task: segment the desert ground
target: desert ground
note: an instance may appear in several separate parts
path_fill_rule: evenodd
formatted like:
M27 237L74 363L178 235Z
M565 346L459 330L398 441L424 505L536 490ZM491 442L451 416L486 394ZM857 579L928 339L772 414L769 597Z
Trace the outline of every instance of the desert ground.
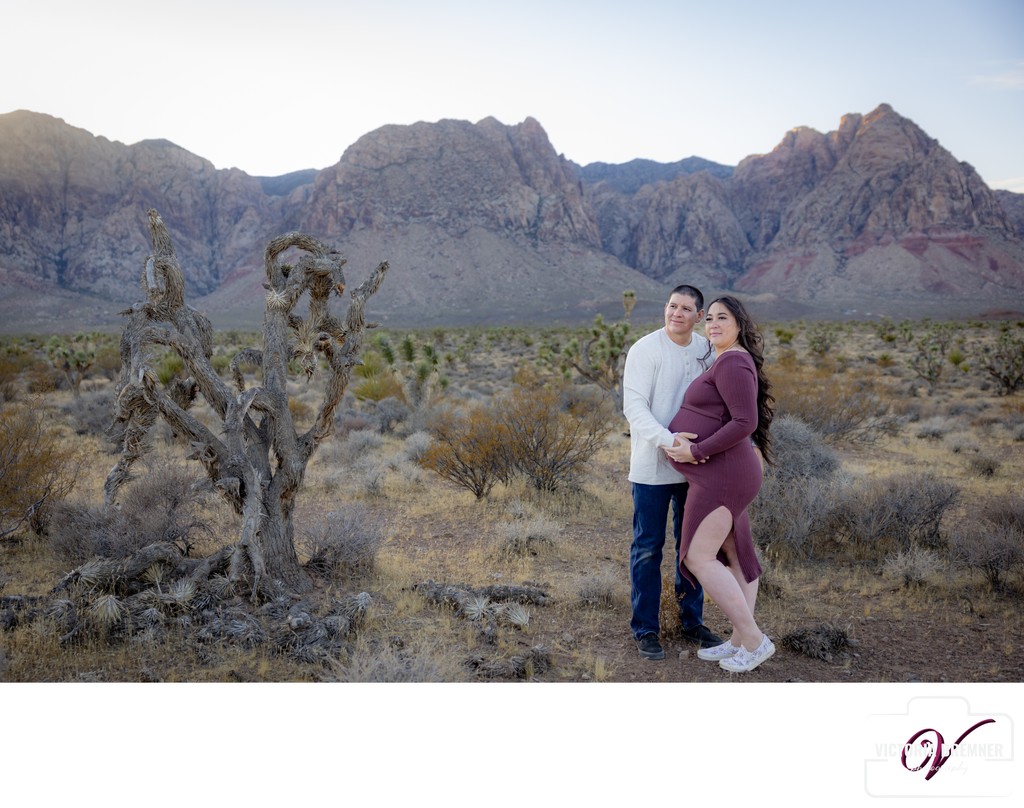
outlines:
M337 413L334 432L311 462L294 515L296 545L316 587L283 603L258 603L244 591L226 588L204 598L153 570L152 607L135 609L126 593L90 588L85 574L60 589L97 554L115 558L154 540L172 540L198 558L237 539L238 520L202 482L203 472L165 424L154 426L152 447L125 496L118 535L104 535L103 484L119 450L103 432L109 424L118 364L115 335L78 335L93 356L77 387L57 370L50 335L4 338L3 411L37 413L75 464L73 485L40 519L27 521L0 540L0 682L250 682L845 683L1018 683L1024 680L1024 500L1024 389L1010 391L986 368L1004 343L1021 352L1022 322L997 319L968 322L764 322L766 369L775 386L777 461L752 512L764 568L757 617L779 650L751 674L733 675L699 659L673 623L671 548L664 563L663 661L641 660L628 633L631 520L626 425L609 394L569 372L568 388L612 401L606 434L594 452L543 490L522 474L499 481L482 497L423 463L437 413L498 401L526 377L539 385L563 378L550 357L590 329L442 329L374 334L369 374L353 380ZM291 410L301 427L322 396L316 376L291 381ZM259 334L234 331L216 335L215 366L239 348L259 344ZM722 633L726 620L709 600L705 623ZM194 409L216 429L216 420L200 399ZM180 370L169 356L162 367L170 379ZM630 324L633 338L658 325Z

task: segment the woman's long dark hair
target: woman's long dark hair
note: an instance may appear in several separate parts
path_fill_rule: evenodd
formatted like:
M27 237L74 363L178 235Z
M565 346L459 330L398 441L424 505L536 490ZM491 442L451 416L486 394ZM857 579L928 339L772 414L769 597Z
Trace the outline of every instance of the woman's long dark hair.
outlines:
M775 400L770 393L772 386L763 371L764 358L762 349L763 339L758 326L750 316L741 302L735 298L727 295L713 300L708 306L708 311L714 303L722 303L736 319L739 329L738 342L751 355L756 368L758 383L757 405L758 409L758 425L751 438L762 453L766 462L773 463L774 457L771 447L770 428L774 413L772 405Z

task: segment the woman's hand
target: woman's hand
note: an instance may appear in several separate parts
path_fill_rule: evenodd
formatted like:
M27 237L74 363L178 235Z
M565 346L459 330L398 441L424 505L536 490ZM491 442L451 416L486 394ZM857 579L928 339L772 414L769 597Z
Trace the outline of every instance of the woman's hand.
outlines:
M697 464L698 462L694 457L690 448L693 439L698 436L694 433L687 433L681 432L674 435L674 441L673 446L664 448L666 455L671 459L681 463ZM699 462L706 462L703 459Z

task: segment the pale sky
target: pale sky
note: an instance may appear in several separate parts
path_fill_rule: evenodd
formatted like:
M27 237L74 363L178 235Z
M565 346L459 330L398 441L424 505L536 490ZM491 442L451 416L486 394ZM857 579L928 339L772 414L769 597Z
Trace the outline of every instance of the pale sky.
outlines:
M1024 192L1024 3L1019 0L861 0L851 3L730 0L548 0L358 0L183 0L161 3L115 0L0 0L0 113L23 109L50 114L96 135L127 144L150 138L165 138L223 168L236 167L257 176L335 165L348 145L380 126L451 118L475 122L489 116L512 125L531 115L542 124L556 150L577 163L621 163L639 157L668 163L694 155L733 166L747 155L766 153L797 125L832 132L846 113L868 113L883 101L916 123L960 160L971 163L990 186Z

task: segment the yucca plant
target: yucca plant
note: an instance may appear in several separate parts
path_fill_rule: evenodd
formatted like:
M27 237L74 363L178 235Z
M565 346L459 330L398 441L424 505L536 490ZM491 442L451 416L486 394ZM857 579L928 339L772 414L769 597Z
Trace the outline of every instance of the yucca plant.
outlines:
M163 597L163 601L183 611L187 610L197 592L197 587L195 581L187 578L182 578L173 582L168 588Z
M110 628L121 620L126 615L126 609L122 601L112 594L104 594L97 597L89 607L89 614L101 628Z
M524 629L528 627L532 616L530 609L523 604L514 602L505 604L502 610L502 618L511 625L520 629Z
M461 607L463 615L468 619L475 622L493 617L495 613L495 609L490 599L485 596L476 595L467 598Z

